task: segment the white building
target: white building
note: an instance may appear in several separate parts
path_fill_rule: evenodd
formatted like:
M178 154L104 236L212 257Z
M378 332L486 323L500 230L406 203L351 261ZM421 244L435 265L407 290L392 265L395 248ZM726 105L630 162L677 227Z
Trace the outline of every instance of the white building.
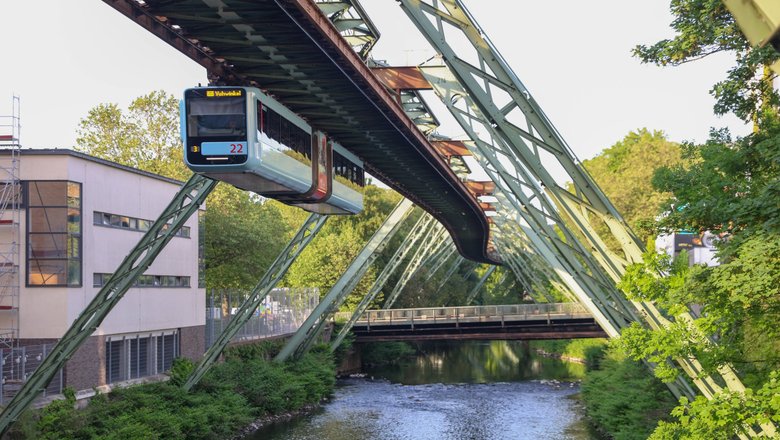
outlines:
M0 298L0 328L13 329L21 347L53 342L60 338L169 202L180 187L180 182L69 150L22 150L19 172L22 195L19 214L18 298ZM170 242L152 265L66 365L64 372L65 384L79 390L160 373L169 368L173 357L183 356L198 360L204 351L205 291L199 285L199 239L198 216L193 216ZM0 242L11 241L10 227L0 229ZM0 161L9 159L5 151L0 153ZM13 214L7 208L4 218Z

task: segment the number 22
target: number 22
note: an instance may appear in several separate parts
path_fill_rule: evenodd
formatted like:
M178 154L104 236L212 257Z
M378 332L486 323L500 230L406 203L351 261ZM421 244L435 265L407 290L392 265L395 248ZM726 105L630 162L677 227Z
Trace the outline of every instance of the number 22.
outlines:
M231 149L230 152L231 153L239 153L237 154L243 153L243 144L239 144L230 144Z

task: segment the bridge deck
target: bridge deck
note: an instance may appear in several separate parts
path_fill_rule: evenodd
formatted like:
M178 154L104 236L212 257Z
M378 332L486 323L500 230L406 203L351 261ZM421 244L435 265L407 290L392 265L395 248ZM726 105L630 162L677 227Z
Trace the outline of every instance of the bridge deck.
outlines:
M498 339L557 339L607 337L591 316L581 305L573 303L534 304L407 309L373 310L368 311L355 324L352 330L357 342L376 341L463 339L491 340Z

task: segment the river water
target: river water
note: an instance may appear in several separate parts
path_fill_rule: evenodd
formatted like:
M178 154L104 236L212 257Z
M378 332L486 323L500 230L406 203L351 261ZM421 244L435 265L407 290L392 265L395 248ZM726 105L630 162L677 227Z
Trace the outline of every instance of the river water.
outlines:
M395 367L368 370L366 378L351 378L340 381L332 400L316 412L287 423L272 425L250 437L254 440L411 440L552 439L589 440L593 438L582 418L582 413L575 395L579 391L576 379L583 374L583 366L537 356L529 351L526 345L518 342L494 341L428 344L421 347L422 353L410 361Z

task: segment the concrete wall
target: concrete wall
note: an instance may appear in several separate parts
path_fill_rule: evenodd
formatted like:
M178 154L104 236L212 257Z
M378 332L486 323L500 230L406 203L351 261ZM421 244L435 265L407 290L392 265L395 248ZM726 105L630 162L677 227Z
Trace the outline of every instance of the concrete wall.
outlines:
M193 361L199 361L205 351L205 326L194 326L194 327L180 328L181 357L189 358Z
M142 236L144 232L93 225L93 212L97 211L150 220L155 220L179 188L175 184L80 158L66 155L23 155L21 163L21 180L68 180L82 183L82 288L25 287L24 251L22 255L20 305L20 338L59 338L100 289L92 286L94 273L113 273L127 254ZM198 237L197 216L193 216L185 223L191 230L190 238L174 237L146 273L153 275L190 276L190 288L131 288L94 334L106 335L163 329L201 326L205 325L204 302L205 291L198 288L198 269L197 265ZM25 227L24 221L21 227L23 242Z

